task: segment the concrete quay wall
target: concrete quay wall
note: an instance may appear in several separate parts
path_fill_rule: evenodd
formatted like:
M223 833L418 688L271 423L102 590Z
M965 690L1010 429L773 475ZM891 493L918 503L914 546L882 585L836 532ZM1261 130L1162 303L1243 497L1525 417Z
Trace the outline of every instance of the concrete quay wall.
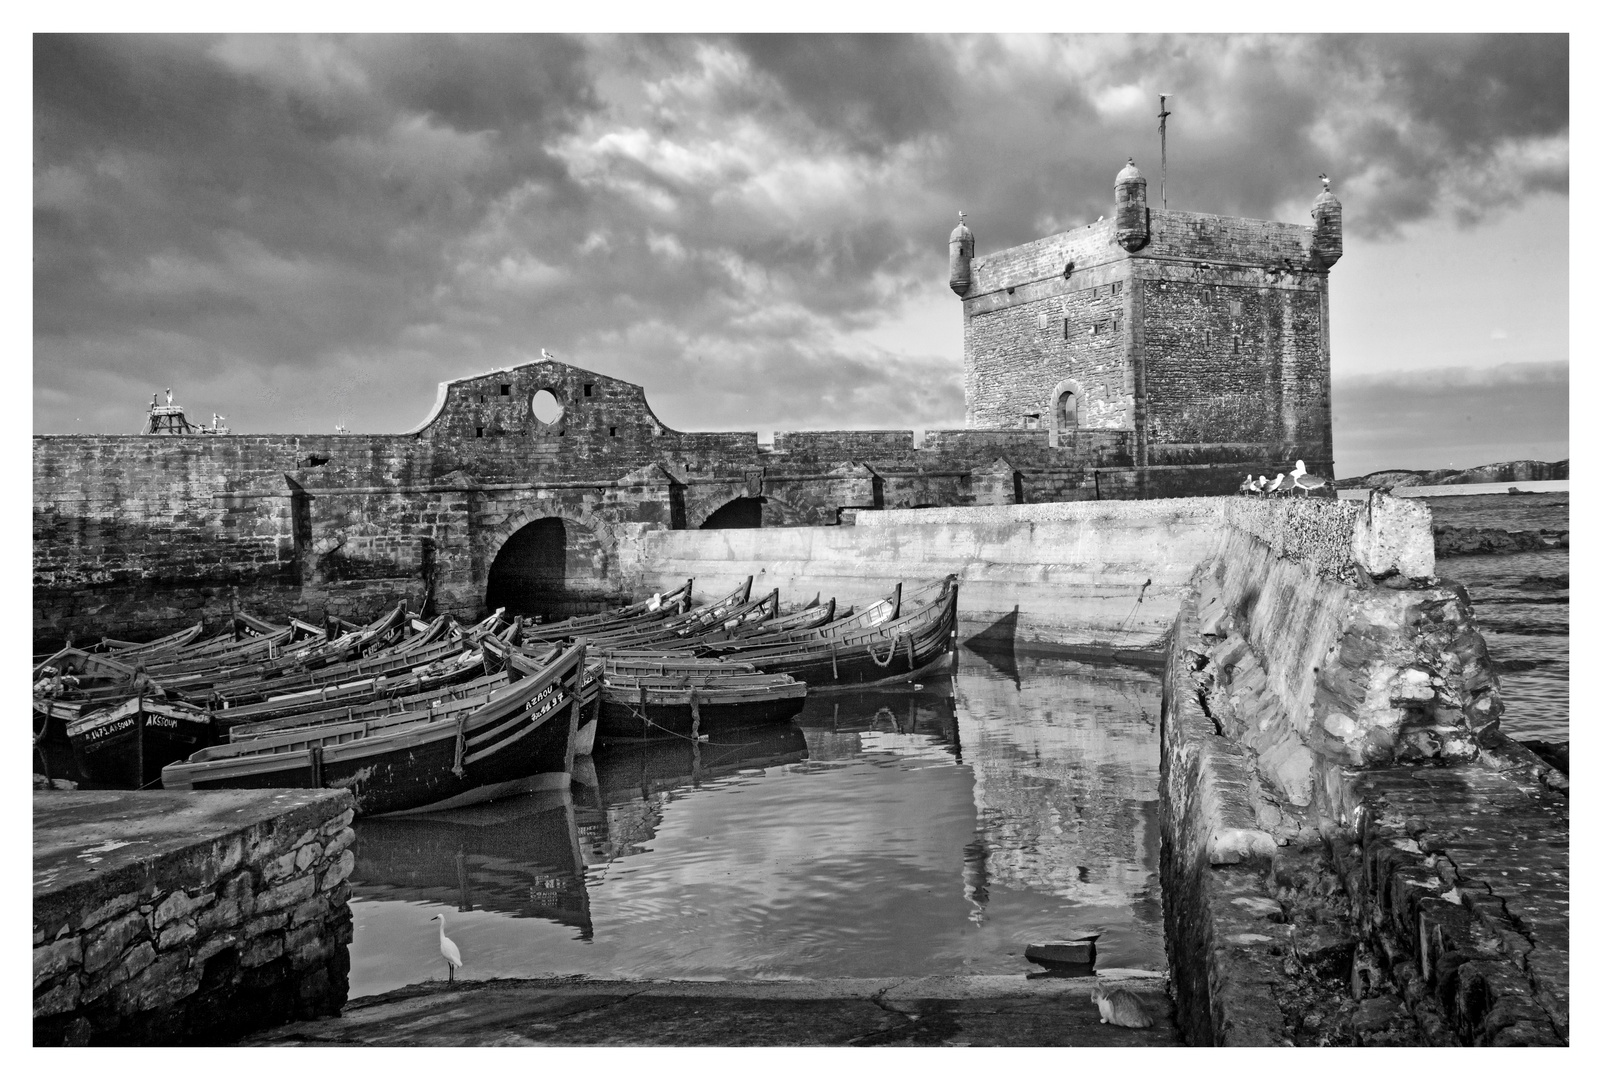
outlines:
M346 880L354 864L351 797L347 791L282 790L193 793L90 791L36 791L34 806L33 984L35 1045L173 1045L227 1041L264 1026L338 1013L347 996L352 925Z
M955 573L960 577L959 632L965 637L1002 623L1023 644L1126 650L1155 650L1168 633L1194 568L1210 551L1225 499L1170 499L1164 500L983 506L858 512L855 527L643 533L628 553L626 569L644 591L668 589L694 576L697 596L708 598L726 593L752 574L754 591L779 587L782 605L802 604L818 591L843 603L870 600L903 583Z

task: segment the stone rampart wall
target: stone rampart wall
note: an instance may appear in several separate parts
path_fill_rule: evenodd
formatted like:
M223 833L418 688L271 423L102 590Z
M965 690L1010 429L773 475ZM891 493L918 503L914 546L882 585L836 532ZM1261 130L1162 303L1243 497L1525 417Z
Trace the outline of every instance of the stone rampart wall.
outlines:
M337 1014L347 995L352 924L345 881L354 863L351 799L347 792L216 792L195 800L160 792L41 792L35 796L35 871L33 913L34 1044L38 1045L210 1043L297 1018Z

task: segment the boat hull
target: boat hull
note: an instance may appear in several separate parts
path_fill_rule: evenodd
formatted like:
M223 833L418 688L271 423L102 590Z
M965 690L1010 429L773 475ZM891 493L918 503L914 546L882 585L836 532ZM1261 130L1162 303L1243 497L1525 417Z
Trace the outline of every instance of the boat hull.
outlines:
M252 742L232 743L162 772L166 787L195 789L312 787L345 788L354 794L357 814L372 815L424 808L465 806L532 789L522 782L541 774L569 775L578 723L577 692L583 669L583 649L574 649L553 667L554 677L514 685L501 700L459 718L406 724L380 735L362 735L360 725L333 725L280 735L271 750L253 748Z
M632 695L627 699L603 691L597 738L603 741L623 739L645 739L690 735L693 731L706 732L717 729L783 723L800 713L805 704L805 687L801 687L801 693L762 700L720 702L715 700L700 700L695 704L699 719L687 701L672 703L652 700L649 692L644 706Z
M214 727L206 714L136 698L120 707L86 715L68 726L68 739L80 778L98 787L135 789L156 784L164 766L184 758L214 741Z

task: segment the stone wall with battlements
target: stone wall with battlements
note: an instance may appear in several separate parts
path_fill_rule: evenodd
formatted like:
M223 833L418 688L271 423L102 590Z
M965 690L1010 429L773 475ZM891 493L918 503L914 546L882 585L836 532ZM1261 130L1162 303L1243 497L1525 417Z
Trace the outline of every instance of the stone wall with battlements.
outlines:
M1052 442L1067 427L1126 432L1137 467L1159 463L1167 448L1230 460L1304 461L1315 474L1333 475L1329 393L1328 268L1312 253L1313 227L1153 208L1146 211L1151 239L1132 253L1121 247L1110 219L974 259L971 283L963 293L967 423L973 427L1041 429ZM1057 407L1065 389L1073 392L1072 416Z

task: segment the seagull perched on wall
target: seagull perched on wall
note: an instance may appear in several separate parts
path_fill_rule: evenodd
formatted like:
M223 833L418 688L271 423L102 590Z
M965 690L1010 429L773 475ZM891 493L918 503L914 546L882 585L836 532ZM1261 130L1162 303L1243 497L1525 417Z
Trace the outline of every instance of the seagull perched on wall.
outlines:
M1278 473L1272 483L1267 489L1267 494L1282 494L1282 485L1285 475L1284 473Z
M1333 490L1324 478L1313 476L1307 473L1303 460L1298 459L1291 474L1293 484L1292 493L1302 494L1333 495Z
M542 347L541 350L541 359L548 360L554 361L556 359L554 355L546 349Z
M1320 173L1318 178L1326 191L1330 188L1331 181L1330 179L1325 173Z
M453 981L454 970L464 965L459 950L455 943L445 936L445 928L443 915L437 915L432 917L430 921L437 920L441 923L440 929L439 946L442 957L446 960L448 968L448 981Z
M1249 472L1239 489L1239 494L1254 494L1257 490L1257 485L1254 477Z

